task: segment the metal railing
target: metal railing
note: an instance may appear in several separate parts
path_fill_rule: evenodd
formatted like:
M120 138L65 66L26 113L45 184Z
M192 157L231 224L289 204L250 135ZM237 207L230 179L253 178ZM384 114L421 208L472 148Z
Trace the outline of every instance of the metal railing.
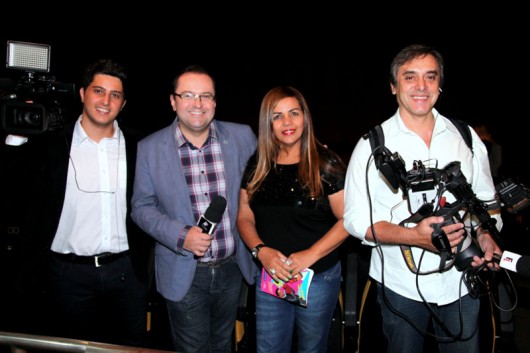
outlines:
M9 347L12 353L22 353L34 351L63 352L107 353L129 352L130 353L168 353L169 351L135 347L117 345L95 342L48 336L43 336L27 334L6 332L0 331L0 348L3 346Z

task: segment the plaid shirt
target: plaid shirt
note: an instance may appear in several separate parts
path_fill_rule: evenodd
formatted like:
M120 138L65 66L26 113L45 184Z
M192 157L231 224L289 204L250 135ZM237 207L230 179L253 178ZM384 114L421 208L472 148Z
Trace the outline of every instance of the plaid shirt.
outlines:
M184 136L179 128L177 127L175 136L179 155L188 188L194 215L197 224L199 219L205 212L211 201L217 194L226 197L226 183L221 148L217 135L214 123L211 123L208 137L201 148L197 148L190 143ZM214 231L213 236L213 240L210 247L206 253L199 261L205 262L227 258L234 253L235 245L234 238L231 234L229 212L225 211L220 222ZM179 236L179 242L183 243L187 232Z

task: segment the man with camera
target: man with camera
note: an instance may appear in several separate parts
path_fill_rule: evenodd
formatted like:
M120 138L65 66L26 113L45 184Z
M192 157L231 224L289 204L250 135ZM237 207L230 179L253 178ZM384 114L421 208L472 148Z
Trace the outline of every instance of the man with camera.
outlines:
M405 175L385 177L401 169L394 168L395 158L390 152L383 160L375 158L377 151L372 152L368 139L360 139L353 152L348 169L345 188L345 228L366 245L373 246L369 274L377 289L377 301L382 313L383 332L387 342L387 352L423 352L425 337L433 336L442 352L479 352L478 322L480 301L462 281L463 273L453 263L463 243L470 241L466 228L475 226L477 234L476 244L479 252L467 259L470 267L483 266L499 268L491 260L500 250L491 233L465 217L462 222L457 218L448 222L446 218L425 211L422 204L430 204L432 212L442 208L445 204L458 202L458 196L449 192L441 196L436 191L436 181L433 175L417 173L419 160L427 170L456 161L469 182L473 193L481 200L495 200L495 190L489 168L486 148L476 134L472 133L472 150L467 147L464 139L455 125L436 110L434 106L441 92L444 74L443 59L435 49L421 45L411 45L400 51L391 63L391 93L397 97L398 109L396 114L381 124L386 151L397 151L402 159ZM445 245L449 253L445 261L441 261L441 244ZM502 224L499 214L495 214L496 227L501 228ZM411 175L423 177L410 184ZM433 240L440 235L442 244ZM399 185L404 190L395 190ZM410 266L413 257L415 266ZM429 330L431 324L435 331Z

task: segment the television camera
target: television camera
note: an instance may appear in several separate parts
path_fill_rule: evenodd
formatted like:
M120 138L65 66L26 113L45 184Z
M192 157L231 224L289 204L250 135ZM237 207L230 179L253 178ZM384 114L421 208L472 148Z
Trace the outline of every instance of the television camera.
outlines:
M392 153L383 146L382 158L375 164L394 189L400 188L408 200L410 210L413 215L401 224L410 223L412 218L417 224L421 219L431 216L444 216L444 221L440 224L433 224L432 242L440 252L448 260L452 260L450 265L454 264L459 271L463 271L469 268L474 256L482 256L482 252L471 236L466 233L464 239L453 254L446 233L441 229L445 225L461 221L467 213L475 219L480 226L494 237L498 244L501 244L499 231L496 227L496 220L489 214L488 210L504 207L511 213L516 213L529 205L530 201L530 191L522 184L517 184L511 179L502 182L496 186L495 199L488 202L478 199L460 168L460 162L456 161L449 163L442 169L425 167L421 161L414 161L412 170L406 171L404 162L397 152ZM448 190L457 200L449 204L443 195ZM444 270L441 263L440 270Z
M7 50L6 67L12 69L23 70L27 72L16 81L6 78L0 78L0 117L3 130L9 134L28 135L33 135L61 128L64 122L64 110L60 100L69 96L74 98L75 92L75 84L56 82L54 77L47 74L50 70L51 45L14 41L7 41Z

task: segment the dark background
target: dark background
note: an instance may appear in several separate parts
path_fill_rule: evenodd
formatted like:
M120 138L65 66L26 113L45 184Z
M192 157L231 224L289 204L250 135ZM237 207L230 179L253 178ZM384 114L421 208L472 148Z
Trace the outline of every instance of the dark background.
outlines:
M398 108L389 88L389 66L394 55L404 46L414 43L428 44L439 50L445 59L445 82L442 95L436 107L445 116L464 120L473 125L485 122L492 127L495 139L503 145L505 175L520 177L529 186L526 171L528 132L527 128L528 26L527 11L508 3L496 3L490 7L480 3L465 11L458 5L442 3L397 3L393 5L373 3L374 11L351 3L264 3L220 4L171 2L163 5L88 2L57 7L49 4L35 5L11 3L3 7L0 22L0 58L6 54L4 44L11 40L51 44L51 75L58 82L75 84L76 97L64 99L65 119L76 119L81 111L78 92L83 71L88 64L100 58L113 58L128 68L130 83L126 106L119 121L148 133L168 125L175 117L169 103L171 83L176 74L189 64L202 64L214 75L217 85L217 119L250 124L256 133L261 99L270 88L283 84L293 85L305 95L311 109L318 138L348 159L358 139L373 126L391 116ZM1 233L0 273L7 288L8 300L0 299L17 319L21 310L8 302L19 293L12 290L10 283L24 271L14 271L14 262L27 257L19 243L26 235L23 226L20 234ZM2 181L0 185L3 198L2 224L20 226L17 220L31 217L13 206L24 203L23 199L14 200L5 195L16 195L16 186ZM508 239L508 248L526 255L530 230L523 221ZM0 66L0 78L18 79L25 73ZM24 321L20 327L26 327L31 321ZM524 309L530 306L521 302L519 306ZM528 297L527 290L520 297Z
M217 82L217 119L248 123L256 132L261 98L272 87L282 84L293 85L302 91L310 105L318 138L348 159L358 139L374 125L390 117L398 108L389 88L389 66L394 55L403 47L412 43L422 43L434 46L445 58L445 83L441 97L436 107L443 115L464 120L471 124L486 122L491 125L496 139L503 145L505 152L505 165L510 167L510 174L521 175L521 152L526 151L524 121L526 117L524 80L527 69L527 25L522 12L515 8L483 8L481 17L476 11L466 15L457 6L445 15L416 10L399 9L384 16L368 12L350 13L341 7L311 8L312 16L288 11L286 6L275 9L268 14L240 9L241 15L236 15L226 6L212 21L213 5L190 4L189 9L172 10L152 7L132 10L143 16L124 16L119 9L90 9L79 14L83 19L61 19L34 10L19 19L19 26L0 24L0 45L10 40L51 44L51 73L57 82L74 83L77 97L65 101L69 108L69 119L77 118L81 108L77 93L83 71L88 63L103 57L116 59L128 69L131 83L126 107L121 115L121 121L147 132L151 132L169 124L175 118L169 103L170 84L176 74L189 64L201 64L211 71ZM24 72L0 67L0 77L17 79Z

